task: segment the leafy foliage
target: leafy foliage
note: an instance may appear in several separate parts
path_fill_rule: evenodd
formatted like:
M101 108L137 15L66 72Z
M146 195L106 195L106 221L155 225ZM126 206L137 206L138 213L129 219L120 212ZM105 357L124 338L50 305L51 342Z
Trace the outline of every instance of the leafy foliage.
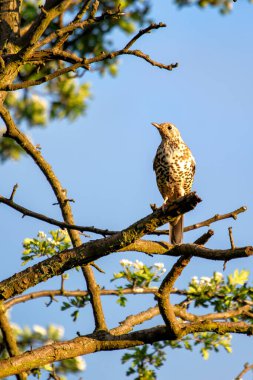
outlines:
M188 299L194 302L194 307L202 307L207 308L211 306L214 312L224 312L238 309L238 308L248 304L253 306L253 287L248 285L249 270L243 270L240 271L236 269L233 274L228 275L226 280L221 273L215 272L212 277L201 277L199 280L197 277L193 277L189 285L188 292ZM231 321L246 320L253 321L251 314L249 313L239 317L232 317Z
M183 348L192 351L194 346L201 346L200 352L204 359L208 359L210 351L218 352L221 346L228 352L232 352L231 345L231 335L226 333L223 337L215 333L201 333L199 334L194 334L183 338L179 341L171 341L157 342L151 345L145 345L141 347L135 347L128 350L128 352L123 355L122 360L123 365L124 363L131 362L130 366L126 373L127 376L136 375L135 380L154 380L157 378L157 374L156 370L160 368L166 362L166 348L177 349Z
M114 277L111 281L119 280L120 279L124 279L127 281L126 288L148 288L151 282L159 282L160 278L165 272L166 270L163 263L156 263L153 265L148 267L145 264L138 260L132 262L126 259L124 259L119 262L123 268L123 270L117 273L114 273Z
M39 231L36 238L28 238L24 239L23 243L24 251L23 250L22 255L23 264L25 264L33 259L38 258L45 256L50 257L71 247L71 242L67 231L59 229L60 230L52 230L48 233L52 236L48 237L43 231Z
M84 308L90 301L90 296L88 295L84 297L82 296L78 296L71 298L68 302L64 301L62 306L61 309L62 311L67 310L73 307L76 308L71 314L71 316L74 322L76 321L79 315L79 310L77 309Z

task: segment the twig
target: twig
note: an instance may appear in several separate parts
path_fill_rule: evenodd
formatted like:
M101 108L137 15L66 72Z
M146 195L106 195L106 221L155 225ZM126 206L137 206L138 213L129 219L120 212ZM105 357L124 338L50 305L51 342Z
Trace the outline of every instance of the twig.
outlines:
M239 214L248 210L246 206L243 206L233 211L226 214L222 214L222 215L217 214L214 216L204 221L188 226L184 228L184 232L186 232L200 228L205 226L209 227L210 225L211 224L224 219L232 218L236 220L238 215ZM157 230L152 234L158 236L163 235L167 235L169 234L169 230Z
M208 241L214 234L214 231L210 229L211 230L209 230L197 239L194 243L194 244L199 245L205 245Z
M231 249L234 250L236 247L234 243L232 228L233 227L228 227L230 241L231 245Z
M242 376L246 375L245 374L251 370L253 370L253 364L250 365L247 363L244 364L244 369L236 376L235 380L243 380Z
M125 45L124 50L129 50L129 49L139 38L145 34L149 33L153 30L166 27L166 24L165 24L161 22L158 24L152 23L146 28L141 30Z
M10 198L9 199L12 203L15 194L18 188L18 184L16 184L14 185Z
M53 32L43 39L41 41L37 42L36 47L37 49L45 45L46 45L56 38L60 38L60 39L56 44L55 46L58 47L62 45L66 40L69 36L71 36L74 31L78 29L84 29L94 24L99 23L105 20L106 18L111 17L112 19L119 16L123 15L118 8L115 12L108 13L110 12L106 11L101 15L97 17L93 17L95 16L95 9L93 6L93 11L92 11L90 16L85 20L84 21L80 21L80 19L78 15L75 17L74 21L70 23L66 26ZM82 13L84 10L85 12L85 7L84 7L82 12L80 11L80 15L82 18Z
M59 297L84 297L89 294L87 290L64 290L63 293L61 289L59 290L46 290L34 292L16 297L12 299L5 302L4 305L6 310L18 304L30 301L36 299L46 297L52 298ZM127 295L139 295L154 294L157 292L157 288L126 288L128 289L123 289L119 291L114 289L100 289L100 296L118 296L122 294ZM177 289L172 289L171 294L174 294L184 296L189 294L186 291Z

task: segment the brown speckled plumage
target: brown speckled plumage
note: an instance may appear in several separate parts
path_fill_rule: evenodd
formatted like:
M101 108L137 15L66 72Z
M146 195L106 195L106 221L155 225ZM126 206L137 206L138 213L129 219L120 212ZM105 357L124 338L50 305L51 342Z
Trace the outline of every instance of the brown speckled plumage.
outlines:
M158 130L161 136L162 141L157 150L153 166L156 176L157 184L160 192L164 199L164 203L167 201L172 201L180 197L190 193L193 181L195 170L195 161L190 150L184 142L177 128L171 123L161 123L163 124L152 123ZM182 242L183 230L183 216L179 216L171 225L170 229L171 243L174 244L178 244Z

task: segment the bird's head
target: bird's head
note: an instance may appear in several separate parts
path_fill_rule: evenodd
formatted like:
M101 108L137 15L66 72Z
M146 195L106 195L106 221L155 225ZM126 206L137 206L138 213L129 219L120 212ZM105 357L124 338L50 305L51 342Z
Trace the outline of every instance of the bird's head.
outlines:
M175 126L174 124L166 122L165 123L157 124L159 123L150 123L157 128L163 140L177 141L182 139L179 131Z

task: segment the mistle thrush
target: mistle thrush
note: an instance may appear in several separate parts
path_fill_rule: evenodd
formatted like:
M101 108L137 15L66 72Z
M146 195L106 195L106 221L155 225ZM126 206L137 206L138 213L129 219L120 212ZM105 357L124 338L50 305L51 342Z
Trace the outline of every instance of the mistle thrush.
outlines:
M153 165L154 170L156 174L156 179L159 191L164 199L164 203L168 201L170 202L180 197L190 193L193 181L195 170L195 161L190 150L182 139L179 130L171 123L152 123L158 130L161 136L162 141L157 150ZM172 244L178 244L182 243L183 237L183 215L181 215L172 222L170 224L170 239Z

